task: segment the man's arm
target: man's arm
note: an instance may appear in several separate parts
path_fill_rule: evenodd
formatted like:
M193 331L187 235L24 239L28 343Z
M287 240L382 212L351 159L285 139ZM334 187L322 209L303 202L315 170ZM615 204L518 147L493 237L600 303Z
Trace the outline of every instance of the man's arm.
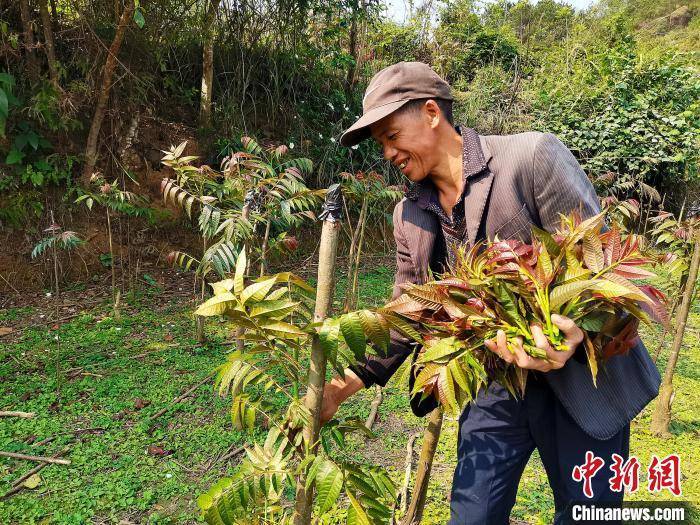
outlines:
M365 360L344 370L344 377L336 376L325 386L321 417L321 422L325 423L333 416L342 402L362 388L367 388L374 384L385 386L389 379L412 352L412 343L392 329L389 348L387 357L367 356ZM394 210L393 218L394 226L394 237L396 244L396 261L397 265L392 296L392 300L400 296L402 292L400 284L418 281L407 243L401 232L400 225L400 213L401 207L397 205Z
M413 344L406 338L392 329L390 333L390 344L386 357L368 356L362 361L349 368L359 377L367 388L374 384L385 386L391 377L413 351ZM401 217L400 218L401 206L396 205L393 215L394 236L396 247L396 262L397 266L392 295L392 300L398 298L402 293L401 285L405 283L416 283L418 279L407 243L402 233L400 225Z
M533 157L533 191L541 225L543 229L552 232L556 230L560 223L560 214L567 215L574 211L578 212L584 220L599 213L600 209L598 198L593 187L585 173L570 150L555 135L547 133L540 136Z

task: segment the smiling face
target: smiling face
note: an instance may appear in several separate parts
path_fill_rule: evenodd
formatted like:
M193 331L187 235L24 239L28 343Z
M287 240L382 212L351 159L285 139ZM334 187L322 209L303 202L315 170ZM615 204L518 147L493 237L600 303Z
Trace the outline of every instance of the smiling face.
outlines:
M425 179L438 164L440 157L439 124L445 120L435 100L428 100L415 109L399 110L389 115L371 126L371 135L383 148L384 157L400 169L404 176L414 183Z

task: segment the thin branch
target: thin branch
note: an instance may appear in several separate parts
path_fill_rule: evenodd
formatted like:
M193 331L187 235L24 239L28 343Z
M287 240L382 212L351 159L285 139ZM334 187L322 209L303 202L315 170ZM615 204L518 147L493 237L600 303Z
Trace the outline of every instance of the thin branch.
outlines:
M23 460L43 462L46 463L58 464L67 465L71 464L70 460L61 459L49 457L28 455L19 453L8 452L4 451L0 451L0 456Z

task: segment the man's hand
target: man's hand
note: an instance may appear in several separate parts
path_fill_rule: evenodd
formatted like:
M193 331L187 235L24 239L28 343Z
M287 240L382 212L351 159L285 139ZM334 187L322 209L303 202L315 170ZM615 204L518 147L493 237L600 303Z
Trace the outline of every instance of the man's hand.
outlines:
M364 387L362 380L353 372L349 369L344 370L344 378L337 376L324 386L322 405L320 417L321 426L333 418L341 403L349 397Z
M532 324L531 329L537 348L546 352L547 358L536 358L527 354L522 345L522 339L518 336L512 346L514 353L507 347L505 331L499 330L495 339L485 341L485 346L491 351L495 353L508 363L513 363L522 368L545 372L562 368L566 362L573 354L578 345L583 341L583 331L568 317L553 314L551 318L553 323L561 330L565 337L564 343L569 350L564 351L554 350L549 343L540 326Z

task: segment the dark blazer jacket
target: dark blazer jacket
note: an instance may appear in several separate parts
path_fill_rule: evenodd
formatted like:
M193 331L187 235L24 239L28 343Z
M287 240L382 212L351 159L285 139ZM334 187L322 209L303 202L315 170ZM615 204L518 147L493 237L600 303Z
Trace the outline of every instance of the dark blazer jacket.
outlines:
M470 244L486 238L519 239L525 242L531 242L531 224L553 232L559 224L559 215L578 210L584 218L599 213L598 199L590 182L572 154L554 135L535 132L504 136L480 136L472 129L462 129L464 142L463 169L466 178L465 209L468 240ZM582 430L596 439L608 439L617 433L639 413L658 393L660 376L643 344L639 342L627 355L612 357L599 372L595 388L585 359L571 358L563 368L543 374L555 395ZM429 269L439 270L445 254L440 225L436 216L426 208L435 190L430 180L417 184L396 206L393 215L397 265L393 299L401 294L401 284L408 283L422 284L429 279ZM385 385L407 356L415 351L415 345L393 332L388 358L369 357L364 364L353 367L367 387L374 383ZM418 416L428 411L411 404Z

